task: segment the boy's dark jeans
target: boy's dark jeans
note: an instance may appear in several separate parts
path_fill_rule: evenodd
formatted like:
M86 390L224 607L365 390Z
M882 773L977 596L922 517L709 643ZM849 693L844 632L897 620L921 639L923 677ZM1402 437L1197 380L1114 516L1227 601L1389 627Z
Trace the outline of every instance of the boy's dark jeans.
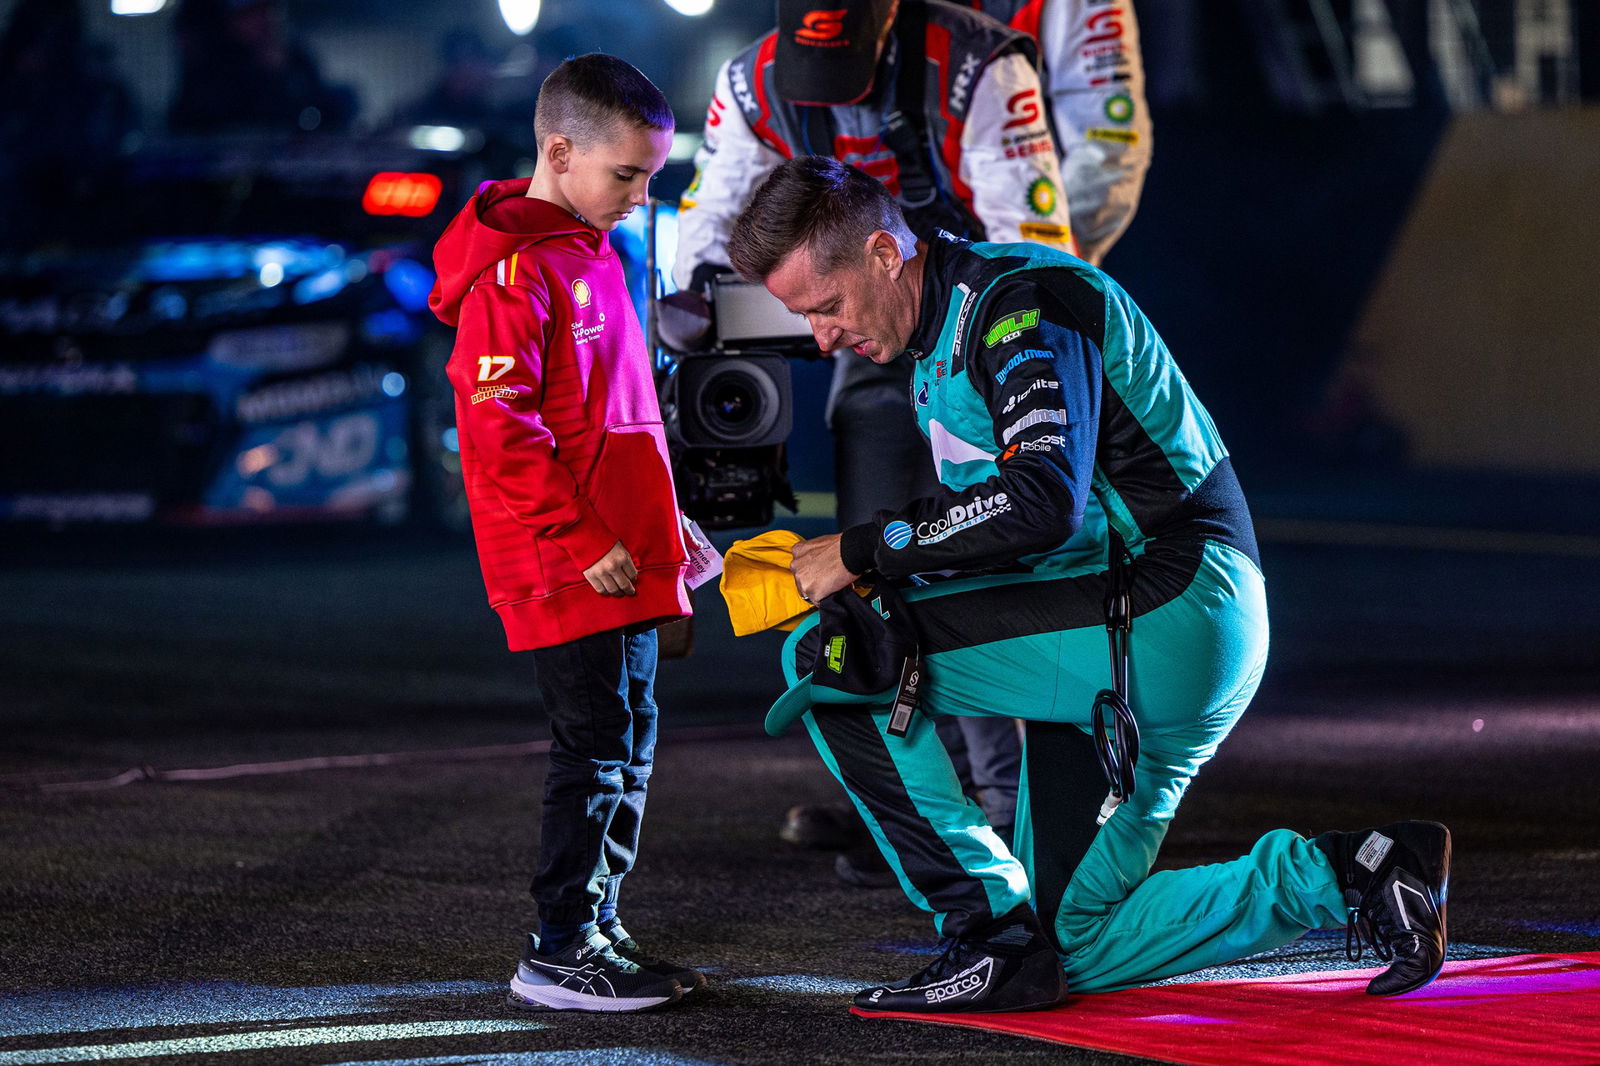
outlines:
M562 926L594 923L601 900L615 902L622 878L634 865L657 731L657 708L652 694L657 660L657 636L654 630L627 637L623 630L611 630L532 652L552 734L541 819L540 854L531 889L543 922Z

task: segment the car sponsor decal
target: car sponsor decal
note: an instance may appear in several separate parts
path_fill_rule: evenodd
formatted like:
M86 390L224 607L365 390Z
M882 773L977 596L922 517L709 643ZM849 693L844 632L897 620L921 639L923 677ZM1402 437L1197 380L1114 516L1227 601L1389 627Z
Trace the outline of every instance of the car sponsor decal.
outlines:
M992 325L984 335L985 347L992 348L998 344L1008 342L1016 338L1020 333L1037 325L1039 318L1039 309L1030 309L1025 311L1014 313Z

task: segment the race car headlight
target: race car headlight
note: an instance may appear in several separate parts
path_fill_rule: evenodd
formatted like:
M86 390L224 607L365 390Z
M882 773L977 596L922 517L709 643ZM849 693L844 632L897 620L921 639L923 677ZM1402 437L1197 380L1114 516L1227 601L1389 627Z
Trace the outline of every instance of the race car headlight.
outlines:
M285 372L311 369L334 363L344 353L351 340L351 328L344 322L321 322L220 332L214 336L208 350L208 356L216 364L236 369L264 372Z

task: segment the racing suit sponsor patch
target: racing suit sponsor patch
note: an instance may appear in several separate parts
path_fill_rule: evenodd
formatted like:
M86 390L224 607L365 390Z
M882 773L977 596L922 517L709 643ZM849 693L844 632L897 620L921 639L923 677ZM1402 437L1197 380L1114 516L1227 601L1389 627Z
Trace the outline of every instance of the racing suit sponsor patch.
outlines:
M1068 413L1063 409L1030 411L1004 430L1002 436L1002 443L1009 444L1023 431L1033 426L1047 423L1061 425L1068 425Z
M987 521L994 516L1012 510L1008 494L1002 491L991 497L981 497L968 504L958 504L951 507L942 518L918 524L916 531L919 546L939 543L958 533Z
M1041 378L1031 383L1020 392L1010 398L1003 407L1001 413L1003 415L1009 414L1021 401L1033 393L1043 389L1059 390L1061 386L1060 381L1048 378Z
M984 337L986 347L993 348L998 344L1012 341L1025 330L1035 327L1038 323L1040 311L1036 308L1013 314L991 325ZM998 375L996 380L1003 383L1004 377Z
M902 521L896 521L888 524L883 531L883 538L891 549L901 549L911 542L913 535L912 527L907 523Z
M1018 224L1019 234L1023 240L1054 244L1067 247L1071 240L1071 231L1068 226L1052 222L1041 222L1028 220Z
M1027 194L1028 208L1041 217L1048 217L1054 213L1058 198L1056 186L1049 178L1040 177L1030 184Z
M516 390L508 386L489 386L475 389L471 397L471 403L475 405L492 399L501 398L509 399L516 398L518 394Z
M1054 359L1053 353L1047 350L1027 349L1011 358L995 375L996 382L1001 385L1015 368L1025 362L1036 359Z
M1132 145L1138 143L1139 137L1138 131L1106 128L1090 128L1085 130L1085 137L1089 140L1118 143Z

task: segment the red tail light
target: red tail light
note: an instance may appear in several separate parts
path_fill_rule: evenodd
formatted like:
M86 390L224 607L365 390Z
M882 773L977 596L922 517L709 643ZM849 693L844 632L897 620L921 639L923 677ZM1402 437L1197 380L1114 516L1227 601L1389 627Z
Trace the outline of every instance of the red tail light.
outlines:
M400 215L412 217L422 217L428 215L436 205L442 189L441 181L437 176L426 173L380 172L372 177L363 196L363 208L370 215Z

